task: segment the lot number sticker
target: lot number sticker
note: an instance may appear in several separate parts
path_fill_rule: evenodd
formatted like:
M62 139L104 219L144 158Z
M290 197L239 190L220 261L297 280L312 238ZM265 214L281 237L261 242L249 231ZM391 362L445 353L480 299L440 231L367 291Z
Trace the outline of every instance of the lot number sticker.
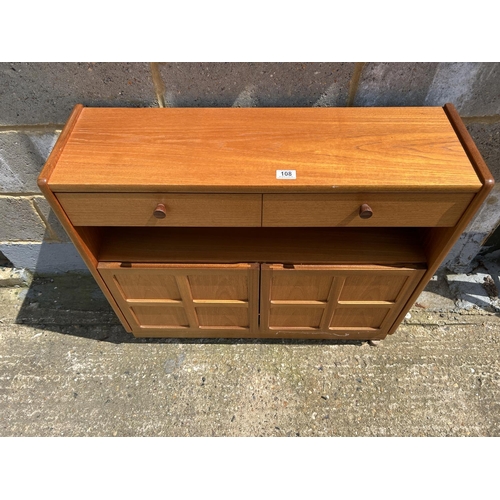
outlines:
M276 170L276 179L279 179L292 180L296 179L296 170Z

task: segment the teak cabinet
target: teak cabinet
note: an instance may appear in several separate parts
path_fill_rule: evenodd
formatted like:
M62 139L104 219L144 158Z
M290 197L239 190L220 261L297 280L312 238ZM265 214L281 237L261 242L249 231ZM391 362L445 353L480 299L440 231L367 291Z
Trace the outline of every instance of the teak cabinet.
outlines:
M139 337L230 337L380 340L393 333L490 191L494 181L452 104L439 108L179 108L157 109L91 108L76 106L39 178L40 187L127 331Z

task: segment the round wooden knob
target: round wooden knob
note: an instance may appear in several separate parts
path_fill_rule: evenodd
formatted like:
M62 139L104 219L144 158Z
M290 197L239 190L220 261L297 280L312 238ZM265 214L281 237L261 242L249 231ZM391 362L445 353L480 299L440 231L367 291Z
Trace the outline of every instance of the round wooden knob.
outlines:
M159 202L156 208L153 213L154 217L158 219L162 219L166 217L166 208L164 204L160 203Z
M368 204L362 204L359 211L359 216L363 219L367 219L372 217L373 213L372 209L371 208Z

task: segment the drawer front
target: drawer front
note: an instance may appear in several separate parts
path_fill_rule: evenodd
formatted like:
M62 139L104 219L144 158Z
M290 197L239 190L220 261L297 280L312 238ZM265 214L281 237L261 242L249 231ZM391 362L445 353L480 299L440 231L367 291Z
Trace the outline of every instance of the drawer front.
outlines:
M180 226L195 227L212 226L227 227L231 226L252 227L261 225L261 195L257 194L175 194L147 193L56 193L57 198L74 226ZM154 214L159 204L163 205L164 218L156 218Z
M263 226L271 227L286 226L296 227L305 226L358 226L362 227L391 226L425 227L444 226L454 226L472 199L474 195L469 193L449 194L435 193L377 193L357 194L273 194L263 195ZM368 218L360 218L360 207L365 204L372 210L372 216Z

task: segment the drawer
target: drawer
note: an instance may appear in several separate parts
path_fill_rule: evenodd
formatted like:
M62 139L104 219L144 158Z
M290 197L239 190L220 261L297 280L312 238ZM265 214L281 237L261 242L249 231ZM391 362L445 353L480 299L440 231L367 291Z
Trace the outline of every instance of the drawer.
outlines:
M232 226L249 227L261 225L261 194L185 194L137 193L55 193L58 199L73 225L78 226L188 226L192 227L205 226ZM164 206L164 218L155 218L154 213L159 203Z
M364 226L368 227L383 226L402 226L415 227L454 226L474 196L474 193L372 193L364 194L357 193L353 194L263 194L263 226L299 226ZM360 218L360 207L367 203L373 215L369 218Z

